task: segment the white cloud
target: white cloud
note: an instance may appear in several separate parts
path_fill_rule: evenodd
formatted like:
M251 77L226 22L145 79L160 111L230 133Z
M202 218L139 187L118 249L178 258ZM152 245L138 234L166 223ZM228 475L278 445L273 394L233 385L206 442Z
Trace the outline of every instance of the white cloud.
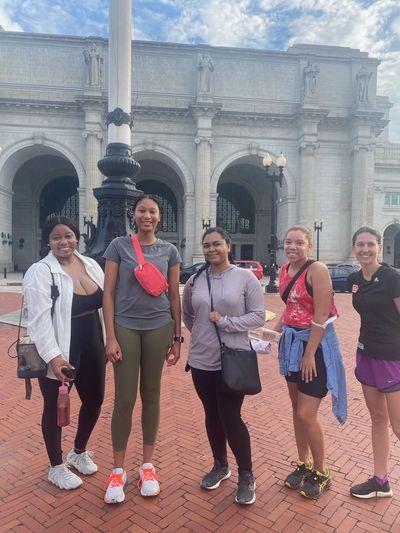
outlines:
M17 23L13 21L9 14L8 9L8 4L10 3L3 0L0 0L0 24L3 28L4 30L9 31L22 31L22 27Z

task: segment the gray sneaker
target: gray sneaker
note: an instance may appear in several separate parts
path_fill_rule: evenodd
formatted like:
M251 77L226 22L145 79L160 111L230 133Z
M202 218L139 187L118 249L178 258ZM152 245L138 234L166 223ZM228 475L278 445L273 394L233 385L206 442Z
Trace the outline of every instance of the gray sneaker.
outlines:
M249 471L242 471L239 475L238 487L237 492L235 499L235 502L242 505L248 505L253 504L256 498L255 491L255 484L256 486L254 475Z
M215 460L212 470L203 477L200 484L201 487L207 490L213 490L219 487L220 483L224 480L228 479L231 475L231 472L228 466L222 466L219 460Z

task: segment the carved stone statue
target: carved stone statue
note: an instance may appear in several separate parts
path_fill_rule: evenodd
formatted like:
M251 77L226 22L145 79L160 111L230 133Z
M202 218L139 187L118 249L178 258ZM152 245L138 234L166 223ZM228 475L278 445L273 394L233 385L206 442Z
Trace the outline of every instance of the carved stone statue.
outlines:
M209 55L203 54L198 63L197 68L199 72L199 88L200 92L207 93L211 93L212 83L212 74L214 70L213 64Z
M363 65L360 70L356 76L356 102L368 102L368 88L370 79L372 75L372 72L368 73L367 69Z
M101 55L97 52L96 43L91 43L89 50L85 50L83 53L88 70L88 76L89 86L94 87L98 87L102 84L103 70L103 59Z
M315 94L316 84L317 80L317 76L321 70L317 64L314 64L309 60L307 64L303 70L303 92L304 98L313 98Z

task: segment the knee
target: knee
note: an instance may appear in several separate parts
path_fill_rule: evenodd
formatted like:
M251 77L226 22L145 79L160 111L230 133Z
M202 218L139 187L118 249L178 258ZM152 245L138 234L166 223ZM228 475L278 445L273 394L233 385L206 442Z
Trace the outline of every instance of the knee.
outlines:
M313 410L311 410L303 406L301 406L297 405L295 413L298 420L300 422L306 427L312 425L316 422L317 418L317 413Z
M386 429L389 427L389 419L388 414L385 410L375 409L370 409L369 412L370 412L370 416L373 426L377 428ZM400 433L400 424L397 425ZM396 432L394 428L393 426L393 430Z
M134 406L135 401L130 398L117 398L114 405L114 413L119 415L122 416L131 416Z

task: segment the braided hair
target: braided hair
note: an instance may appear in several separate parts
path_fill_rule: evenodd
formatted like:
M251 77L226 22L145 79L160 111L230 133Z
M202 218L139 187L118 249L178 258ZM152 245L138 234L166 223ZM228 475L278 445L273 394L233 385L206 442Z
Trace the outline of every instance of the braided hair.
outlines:
M226 242L228 246L231 246L232 241L229 235L223 228L219 227L209 227L204 233L202 237L202 243L204 242L204 238L209 234L214 233L218 233L221 237ZM195 281L199 276L203 272L211 265L207 260L204 265L197 271L191 282L192 288L195 282ZM228 258L231 264L234 262L232 252L231 254L231 250L228 255Z

